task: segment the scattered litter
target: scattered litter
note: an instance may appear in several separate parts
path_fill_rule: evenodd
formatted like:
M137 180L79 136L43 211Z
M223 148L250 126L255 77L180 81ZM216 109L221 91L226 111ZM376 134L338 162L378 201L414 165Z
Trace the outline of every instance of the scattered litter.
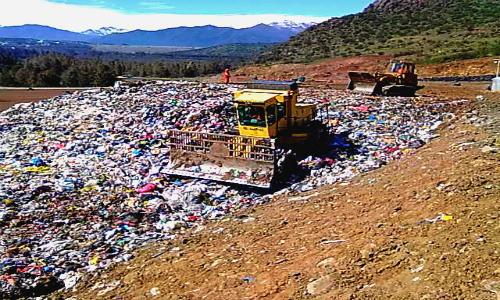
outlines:
M448 221L453 219L453 216L449 215L443 215L442 218L443 221Z
M500 281L490 280L483 280L481 283L484 287L487 290L491 292L496 294L498 299L500 299Z
M150 294L153 296L158 296L162 294L159 288L158 287L154 287L150 290Z
M276 261L275 264L280 264L284 262L287 262L289 260L287 259L283 259Z
M326 245L330 244L334 244L346 242L349 240L326 240L328 241L323 241L319 244Z
M453 220L453 216L449 215L447 215L440 213L438 216L432 219L427 219L417 222L417 225L421 225L427 223L435 223L441 220L444 221L448 221Z
M481 149L482 153L496 153L498 152L498 148L493 147L489 146L486 146Z
M421 266L414 269L409 270L412 272L410 273L417 273L423 270L424 268L424 266Z
M306 196L298 197L288 198L289 203L290 202L297 201L304 201L317 196L320 194L317 191L316 193Z
M368 284L370 285L365 285L361 287L361 290L369 289L375 287L375 284Z

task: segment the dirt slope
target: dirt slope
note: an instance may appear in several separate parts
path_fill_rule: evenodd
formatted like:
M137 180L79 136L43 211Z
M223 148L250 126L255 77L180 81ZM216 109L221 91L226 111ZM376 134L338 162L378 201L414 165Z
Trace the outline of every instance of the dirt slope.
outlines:
M498 265L500 259L499 212L500 181L498 177L500 155L489 147L499 147L500 125L500 94L486 93L486 98L477 100L473 107L462 107L465 111L461 118L441 129L441 138L426 145L414 155L345 184L329 186L297 196L281 196L271 203L240 213L235 217L205 224L204 230L198 232L186 231L178 241L153 246L140 252L135 260L117 266L108 273L98 275L79 286L72 299L495 299L496 295L485 288L491 280L500 280ZM447 86L438 85L427 89L446 98L455 93ZM472 98L483 91L462 87L462 93ZM482 127L475 126L489 116L489 124Z
M308 65L300 64L285 64L269 66L251 66L242 68L234 73L233 79L238 82L243 82L254 78L270 80L288 80L302 76L306 77L307 82L321 82L335 84L347 84L348 79L347 72L350 71L384 72L387 68L387 62L394 58L391 56L361 56L345 58L335 58ZM492 58L483 58L442 64L417 66L417 70L421 78L430 77L465 76L488 75L495 74L496 66L493 62ZM218 76L216 80L221 80Z
M353 70L365 70L371 72L381 71L385 69L386 63L393 57L389 56L380 56L375 55L371 56L361 56L346 58L335 58L308 65L302 64L281 64L270 66L251 66L240 69L234 74L236 80L243 81L254 78L256 75L259 79L272 80L288 80L304 76L309 80L339 84L347 81L347 72Z
M471 76L488 75L492 75L496 73L496 64L493 63L493 58L482 58L480 59L475 59L460 61L452 62L441 64L419 66L419 73L424 77L437 77L460 76Z

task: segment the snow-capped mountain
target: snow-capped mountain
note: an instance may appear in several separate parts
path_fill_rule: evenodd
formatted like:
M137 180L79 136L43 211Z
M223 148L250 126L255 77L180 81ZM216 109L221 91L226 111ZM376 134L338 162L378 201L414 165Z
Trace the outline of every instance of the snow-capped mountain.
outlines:
M274 22L266 25L268 25L278 29L290 30L296 33L300 32L306 29L307 28L317 24L318 23L298 23L288 20L287 20L279 22Z
M127 32L127 30L113 27L102 27L102 28L95 30L91 29L81 32L83 34L91 36L104 36L109 35L115 33L120 33Z
M0 37L13 38L27 38L43 40L64 41L81 41L99 44L113 44L118 45L127 44L132 45L210 47L217 45L235 44L243 41L246 43L278 43L286 41L292 36L295 35L313 24L309 23L297 23L290 21L285 21L268 24L260 24L250 27L237 29L229 27L219 27L210 25L189 27L184 26L153 31L137 30L129 31L112 27L105 27L95 30L89 30L79 33L59 29L40 25L29 25L0 27Z

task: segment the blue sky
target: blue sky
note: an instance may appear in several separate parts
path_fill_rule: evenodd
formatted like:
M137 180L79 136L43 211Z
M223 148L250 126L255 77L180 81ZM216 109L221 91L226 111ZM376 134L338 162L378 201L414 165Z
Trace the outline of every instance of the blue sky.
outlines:
M210 25L240 28L248 27L261 23L268 23L289 20L297 23L304 22L321 22L330 18L359 12L375 0L352 0L348 1L332 0L262 0L244 1L232 0L141 0L137 1L127 0L17 0L4 2L0 11L0 26L7 26L29 24L40 24L73 31L80 31L108 26L112 26L129 30L137 29L154 30L182 26L195 26Z
M160 12L164 13L187 14L270 14L306 15L318 17L328 17L344 15L351 13L355 13L360 11L370 4L374 0L353 0L349 1L315 0L264 0L245 1L215 0L169 0L165 1L151 0L136 1L128 0L51 0L51 2L55 2L71 4L92 6L111 9L133 14L137 13L144 14L156 13Z

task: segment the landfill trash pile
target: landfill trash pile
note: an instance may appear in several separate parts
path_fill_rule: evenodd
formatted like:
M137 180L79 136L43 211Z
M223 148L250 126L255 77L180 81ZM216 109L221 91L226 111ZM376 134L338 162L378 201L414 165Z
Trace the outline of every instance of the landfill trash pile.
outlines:
M182 82L161 82L136 88L119 88L112 91L92 90L72 93L35 103L20 104L0 113L0 256L0 298L11 298L37 296L62 288L71 289L88 273L107 268L112 264L132 259L134 250L148 243L175 238L176 230L195 226L197 221L220 218L233 210L267 202L279 193L304 191L351 178L360 173L375 169L392 160L408 155L434 137L433 131L446 119L454 118L448 108L462 102L417 105L413 99L368 97L339 91L304 91L302 99L307 102L320 104L322 108L318 118L330 124L329 151L321 155L304 157L299 164L306 177L295 176L289 186L275 194L208 181L175 177L162 173L162 167L168 164L168 152L162 143L169 129L222 133L236 125L232 101L232 89L222 85Z
M308 178L292 185L291 189L303 192L325 185L347 180L361 173L376 169L389 162L411 154L417 149L439 136L433 132L445 121L452 121L455 117L455 108L469 101L465 100L452 101L444 103L429 99L427 105L412 98L370 97L352 94L348 94L344 91L329 90L322 92L315 91L303 93L310 102L316 102L320 99L320 109L318 118L326 121L330 126L330 136L327 143L332 148L329 152L317 157L310 156L302 160L299 164L310 171Z

